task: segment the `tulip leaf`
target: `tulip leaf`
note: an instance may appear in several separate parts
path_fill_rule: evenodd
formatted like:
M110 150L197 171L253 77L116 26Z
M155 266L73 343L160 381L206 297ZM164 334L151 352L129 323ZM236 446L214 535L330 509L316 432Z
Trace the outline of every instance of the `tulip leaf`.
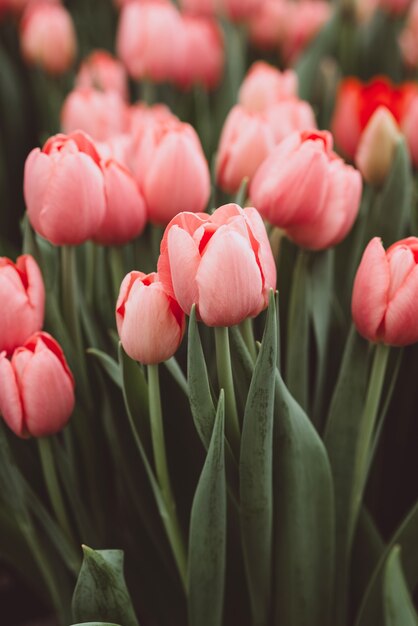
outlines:
M124 395L126 406L137 428L143 444L147 451L150 445L149 414L148 385L145 376L143 366L129 358L120 343L119 350L119 365L121 370L122 388Z
M87 349L87 353L95 357L98 361L111 380L114 382L117 387L122 388L122 378L119 366L117 362L106 353L98 349L94 348Z
M138 626L138 622L126 584L123 571L123 552L118 550L110 550L96 551L83 545L83 562L74 592L72 604L72 610L74 619L79 621L95 619L119 623L125 626Z
M356 626L369 626L370 624L383 623L382 606L382 600L383 574L385 565L394 546L400 545L402 549L402 558L403 566L407 582L410 588L414 589L418 583L418 500L394 534L381 557L370 580L362 601L358 614L356 622Z
M274 489L275 497L275 602L274 623L278 626L330 626L331 601L334 591L334 510L332 476L325 448L310 420L288 391L278 371L276 377L274 439L275 479Z
M207 369L197 324L195 308L194 305L191 311L189 322L188 341L188 358L187 371L189 391L189 397L190 405L196 429L206 449L209 447L216 413L211 393Z
M190 626L222 626L223 607L225 587L226 563L226 537L227 527L225 461L224 434L224 393L221 389L213 432L206 459L197 487L192 506L190 527L188 575L188 609Z
M261 347L257 358L245 408L242 432L239 468L240 478L241 524L244 558L248 583L251 607L254 625L267 623L270 609L272 566L273 536L273 434L274 399L277 346L277 321L274 294L271 290L267 318Z
M386 562L384 574L383 588L384 594L384 622L385 626L418 626L418 617L416 612L407 586L402 568L400 557L400 546L394 546L391 551Z

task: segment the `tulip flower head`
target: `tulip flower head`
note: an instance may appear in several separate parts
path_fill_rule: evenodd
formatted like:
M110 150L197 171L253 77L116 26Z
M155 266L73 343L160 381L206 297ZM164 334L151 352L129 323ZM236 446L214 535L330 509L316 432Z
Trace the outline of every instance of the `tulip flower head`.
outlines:
M5 257L0 257L0 296L3 304L0 315L0 351L5 351L6 354L11 354L15 348L24 343L30 335L42 328L44 317L45 289L40 269L31 255L21 255L15 263Z
M230 326L257 315L267 306L269 290L276 287L276 268L264 224L256 209L248 207L244 209L235 204L228 204L217 209L212 215L181 213L174 218L166 228L161 244L161 252L158 265L160 279L169 294L176 299L185 313L189 314L194 303L198 317L209 326Z
M398 346L408 345L418 341L418 238L410 237L397 242L385 251L379 238L375 237L369 243L365 250L355 278L352 296L352 317L359 333L368 340L374 342L382 342L389 345Z
M125 351L133 359L145 364L156 364L170 358L177 350L183 338L185 327L185 316L175 299L167 293L163 285L160 281L157 273L145 274L134 270L128 274L122 282L116 308L116 319L119 336Z
M66 424L73 410L75 401L74 392L74 379L59 344L46 332L38 332L27 339L23 346L16 348L10 361L4 352L0 354L0 412L8 425L15 434L23 438L48 436L60 431Z
M128 96L127 73L122 63L107 52L103 50L95 50L87 57L83 61L78 71L76 79L76 88L88 88L97 89L103 91L112 91L118 93L122 99L127 100Z
M270 106L297 96L298 84L296 73L292 70L288 70L281 72L274 67L263 61L256 61L250 68L241 85L238 96L238 101L246 110L255 112L260 111L264 111Z

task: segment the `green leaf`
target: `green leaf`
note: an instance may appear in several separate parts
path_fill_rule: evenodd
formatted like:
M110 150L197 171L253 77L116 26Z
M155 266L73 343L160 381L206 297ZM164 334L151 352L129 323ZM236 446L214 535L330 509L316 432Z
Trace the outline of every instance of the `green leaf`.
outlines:
M84 557L74 593L72 604L72 610L74 619L79 621L97 619L119 623L125 626L138 626L138 622L126 584L123 571L123 552L118 550L110 550L96 551L86 546L82 546Z
M346 596L348 584L348 572L350 555L349 522L349 512L354 472L353 460L358 439L359 423L361 419L366 391L368 372L368 343L360 337L353 326L348 337L338 378L331 402L324 438L331 466L334 484L336 523L336 561L338 565L336 573L336 624L343 623L346 612Z
M402 569L400 558L400 546L394 546L387 560L384 573L384 581L383 585L384 595L384 608L385 626L418 626L418 619Z
M325 448L308 417L290 394L277 371L276 380L274 437L275 480L274 489L275 497L275 606L274 623L278 626L330 626L331 599L334 593L334 506L331 472Z
M125 352L121 343L119 345L119 365L121 369L122 389L124 394L125 402L127 408L139 433L143 445L146 451L150 448L149 411L148 384L145 377L143 366L131 359Z
M103 369L108 375L113 382L120 388L122 388L122 379L120 369L118 363L112 358L107 354L98 349L92 348L87 349L87 353L95 357L99 362Z
M188 360L187 371L189 391L189 397L190 405L196 429L206 449L209 447L216 413L211 393L207 369L196 319L195 306L191 311L189 322L188 341Z
M244 556L252 613L252 621L254 625L267 623L270 609L273 541L273 432L274 398L277 344L277 318L273 291L271 291L267 319L260 351L257 358L245 408L242 433L239 469L240 477L241 527Z
M356 622L356 626L370 626L370 624L383 623L382 606L382 596L383 574L384 568L391 552L398 543L402 548L402 560L407 582L410 588L414 589L418 583L418 500L392 537L380 559L371 578L360 608Z
M225 587L226 561L226 534L227 530L226 517L226 491L224 441L224 393L221 389L214 428L205 463L197 487L193 502L191 513L189 544L188 583L188 610L190 626L222 626L223 607Z

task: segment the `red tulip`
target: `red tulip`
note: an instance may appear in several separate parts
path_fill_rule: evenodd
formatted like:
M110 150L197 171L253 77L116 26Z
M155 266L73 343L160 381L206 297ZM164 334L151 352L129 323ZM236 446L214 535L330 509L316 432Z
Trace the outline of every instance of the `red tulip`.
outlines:
M355 278L352 299L352 313L354 322L360 334L368 340L396 346L408 345L418 341L418 238L412 237L396 242L386 252L379 238L375 237L370 241L364 253Z
M0 316L0 351L5 351L8 355L17 347L25 342L30 335L42 328L44 317L45 289L40 269L31 255L24 255L17 258L16 265L6 257L0 257L0 297L3 304Z
M8 425L19 437L25 438L30 436L41 437L53 434L61 430L66 424L74 408L74 380L59 344L46 332L38 332L31 336L24 345L15 350L11 359L7 359L5 353L0 354L0 412Z
M257 315L268 305L268 291L276 286L276 268L262 218L254 208L241 209L237 204L228 204L217 209L212 215L181 213L174 218L166 228L161 244L161 252L158 264L159 276L168 293L175 298L185 313L190 314L191 306L196 303L197 314L204 323L210 326L230 326Z
M177 350L183 338L185 327L185 319L184 315L175 299L166 293L157 273L146 275L142 272L134 271L128 274L122 282L116 308L116 317L118 332L125 351L132 358L144 364L156 364L170 358Z

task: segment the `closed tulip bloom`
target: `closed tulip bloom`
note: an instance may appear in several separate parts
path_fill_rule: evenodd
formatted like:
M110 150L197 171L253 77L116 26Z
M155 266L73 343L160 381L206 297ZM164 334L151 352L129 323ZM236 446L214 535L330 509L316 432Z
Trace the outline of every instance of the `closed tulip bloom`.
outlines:
M30 335L42 328L44 317L45 290L41 272L35 260L29 255L23 255L17 258L16 264L6 257L0 257L0 297L3 304L0 315L0 351L5 351L8 355L18 346L24 343Z
M316 128L316 121L313 109L309 103L294 97L284 100L268 107L264 112L264 116L272 130L275 143L277 144L294 132L309 129Z
M283 32L281 34L280 48L283 56L287 63L294 62L310 43L318 33L331 16L331 6L329 2L322 0L304 0L295 3L291 2L287 2L286 16Z
M241 105L237 105L231 109L225 122L221 135L216 161L216 175L217 183L225 192L234 193L239 189L243 178L247 177L251 180L260 165L272 151L275 145L275 141L272 129L263 115L259 113L253 113L246 111Z
M58 75L67 71L73 62L76 51L76 35L70 14L62 5L48 2L40 2L28 7L21 21L20 34L20 43L23 56L28 63L41 66L48 73Z
M250 198L265 219L276 226L286 230L290 238L300 245L312 249L322 249L336 244L347 234L359 210L361 191L361 175L353 168L345 164L332 150L332 135L326 131L301 131L293 134L279 144L258 170L250 187Z
M414 236L397 242L385 251L379 238L375 237L369 243L365 250L355 278L352 299L352 311L353 319L359 333L371 342L382 342L389 345L402 346L418 342L418 239Z
M104 141L113 135L123 133L127 128L128 121L126 104L119 94L112 91L104 92L90 88L78 88L69 93L64 102L61 113L61 124L63 132L67 134L77 130L81 130L87 133L96 141Z
M142 2L138 0L133 0L122 8L117 35L117 52L132 77L136 79L149 79L156 82L172 80L174 76L177 53L181 29L181 21L179 13L170 2Z
M404 63L411 69L416 69L418 66L418 1L414 0L409 11L406 24L399 37L399 43Z
M61 348L54 338L44 332L38 332L31 336L23 345L15 350L11 359L7 359L5 353L0 354L0 412L10 429L19 437L26 438L30 436L41 437L57 433L66 425L74 407L74 380Z
M173 120L152 123L143 136L136 160L136 175L147 206L149 219L152 223L166 225L182 208L194 212L200 212L205 210L210 194L210 178L209 169L198 136L191 125Z
M105 211L105 198L103 174L100 168L100 158L91 140L81 132L76 132L69 135L55 135L48 140L42 149L36 148L29 155L25 163L24 180L24 195L29 219L34 229L43 237L56 245L73 245L81 243L93 237L103 220Z
M239 21L248 20L252 18L263 4L264 4L265 0L221 0L222 10L231 21Z
M159 277L166 289L178 302L185 313L189 314L194 303L199 317L207 326L230 326L257 315L267 306L269 290L276 287L276 268L263 222L257 210L250 207L243 209L235 204L228 204L217 209L212 215L181 213L174 218L166 228L161 244L161 252L158 264Z
M415 169L418 169L418 131L417 133L418 125L418 91L417 94L411 99L407 110L404 115L400 125L403 134L404 134L409 150L412 163Z
M87 57L83 61L78 71L75 83L77 88L88 88L97 89L103 91L113 91L119 94L122 99L128 100L128 91L127 76L125 68L122 63L107 52L103 50L95 50Z
M122 282L116 308L116 319L119 336L125 352L133 359L145 364L156 364L171 358L177 350L183 338L185 327L185 316L175 299L166 293L165 289L160 281L157 273L145 274L134 270L128 274Z
M265 111L270 106L292 97L297 96L298 84L296 73L292 70L287 70L283 72L263 61L256 61L250 68L239 90L238 99L239 103L248 111L257 112Z
M405 13L409 8L413 0L379 0L378 5L383 9L389 13L397 15Z
M366 181L371 184L378 187L384 183L388 175L394 159L397 147L401 139L401 135L398 125L390 112L384 107L379 107L370 119L361 137L355 158L356 165Z
M104 218L98 230L93 237L96 242L107 245L114 245L126 243L138 236L144 229L147 217L145 203L137 184L131 173L115 160L102 161L102 169L104 178L106 201L106 208Z
M249 38L254 45L263 50L276 50L282 39L288 14L289 4L286 0L265 0L259 7L254 15L249 22L248 26L249 30Z

